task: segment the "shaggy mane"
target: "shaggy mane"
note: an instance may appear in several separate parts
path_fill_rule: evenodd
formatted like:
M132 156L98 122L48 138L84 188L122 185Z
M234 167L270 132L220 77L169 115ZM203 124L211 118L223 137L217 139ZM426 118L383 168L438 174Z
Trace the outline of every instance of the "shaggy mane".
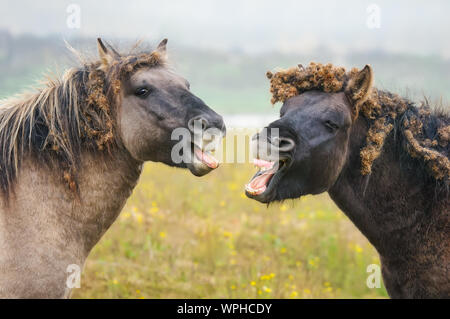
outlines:
M427 101L418 107L406 99L392 93L379 90L372 88L369 97L360 106L353 105L352 113L353 121L361 114L369 121L369 127L366 139L366 144L360 151L362 175L370 175L373 162L378 158L381 152L386 138L396 126L402 132L404 139L404 149L410 157L420 159L425 165L429 174L436 179L448 184L450 180L450 163L449 158L450 136L450 118L448 113L432 112ZM280 102L309 90L318 90L329 93L338 92L344 92L348 95L352 94L348 85L360 70L354 68L347 72L343 67L336 67L331 64L324 65L312 62L305 68L301 66L279 71L275 73L267 72L267 76L270 80L270 91L272 95L271 103Z
M61 177L72 191L78 192L76 176L81 154L83 149L109 154L118 144L115 119L115 107L120 91L122 80L140 68L145 67L152 67L165 64L163 57L156 51L146 53L128 54L123 56L114 51L115 56L113 61L105 68L101 61L83 61L82 67L68 69L60 79L48 79L43 86L36 93L26 92L15 97L0 101L0 190L7 199L12 191L21 162L25 154L30 154L45 164L56 165L62 170Z

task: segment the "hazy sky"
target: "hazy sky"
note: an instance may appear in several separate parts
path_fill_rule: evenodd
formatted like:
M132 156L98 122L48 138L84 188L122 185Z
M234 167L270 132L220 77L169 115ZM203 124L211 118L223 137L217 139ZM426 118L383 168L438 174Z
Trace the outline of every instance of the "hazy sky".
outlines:
M391 52L410 52L416 54L435 54L450 58L450 18L450 1L369 1L361 0L341 1L247 0L212 1L208 0L161 0L157 1L141 0L78 1L48 0L33 1L1 0L0 28L5 28L14 33L32 33L40 35L55 34L66 37L82 35L87 36L125 37L134 39L143 38L155 41L163 37L184 45L227 50L244 50L248 52L258 52L268 50L277 50L295 52L319 49L323 45L342 53L354 50L379 49ZM70 4L77 4L80 9L80 29L70 29L67 25L68 14L67 9ZM374 11L370 4L375 4L380 10L380 28L368 28L367 23Z

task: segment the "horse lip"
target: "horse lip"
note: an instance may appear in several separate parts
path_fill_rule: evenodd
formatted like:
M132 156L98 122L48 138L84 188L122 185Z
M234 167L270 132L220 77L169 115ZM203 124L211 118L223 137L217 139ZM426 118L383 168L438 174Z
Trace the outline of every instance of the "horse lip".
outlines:
M279 153L277 158L270 158L270 156L268 156L265 158L262 156L256 156L256 158L273 162L285 162L285 164L289 164L289 167L292 163L293 156L293 152L291 151L289 152L285 152Z
M187 167L194 176L200 177L205 175L215 169L213 169L202 163L201 165L202 167L200 168L190 163L186 165L188 166Z
M289 152L291 153L284 154L283 156L280 156L280 161L284 161L283 169L288 169L292 166L293 162L293 153Z
M292 154L290 152L288 153L284 153L280 154L279 159L279 161L286 161L290 163L291 161L292 163L292 158L293 158Z
M186 166L194 176L196 176L200 177L205 175L212 171L214 169L201 162L200 162L196 164L192 163L187 163ZM195 156L195 154L191 155L194 156Z

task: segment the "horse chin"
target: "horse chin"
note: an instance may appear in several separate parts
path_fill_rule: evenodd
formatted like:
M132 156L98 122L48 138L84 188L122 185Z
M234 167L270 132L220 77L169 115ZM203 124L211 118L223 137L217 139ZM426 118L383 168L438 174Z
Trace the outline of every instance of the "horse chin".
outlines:
M286 200L293 199L299 199L306 194L300 192L299 194L289 193L280 192L276 189L270 192L257 195L252 195L246 192L247 197L248 197L257 201L264 204L269 204L278 202L282 202Z
M191 163L187 164L187 167L193 175L200 177L205 175L215 169L211 168L205 164L203 163L199 163L195 162L197 163Z

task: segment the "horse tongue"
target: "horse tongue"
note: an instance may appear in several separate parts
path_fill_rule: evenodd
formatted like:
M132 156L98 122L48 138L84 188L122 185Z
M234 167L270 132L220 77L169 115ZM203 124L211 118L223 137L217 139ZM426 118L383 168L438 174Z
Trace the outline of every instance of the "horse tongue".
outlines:
M195 148L195 153L198 159L204 163L204 164L213 169L217 168L218 166L218 160L211 155L207 153L204 152L198 148Z
M276 172L272 171L268 171L254 177L246 186L246 191L251 194L254 195L258 195L263 193L266 189L269 182L271 178L274 174Z
M253 189L257 190L261 188L266 186L273 174L274 173L269 173L265 174L262 174L254 178L249 184Z

